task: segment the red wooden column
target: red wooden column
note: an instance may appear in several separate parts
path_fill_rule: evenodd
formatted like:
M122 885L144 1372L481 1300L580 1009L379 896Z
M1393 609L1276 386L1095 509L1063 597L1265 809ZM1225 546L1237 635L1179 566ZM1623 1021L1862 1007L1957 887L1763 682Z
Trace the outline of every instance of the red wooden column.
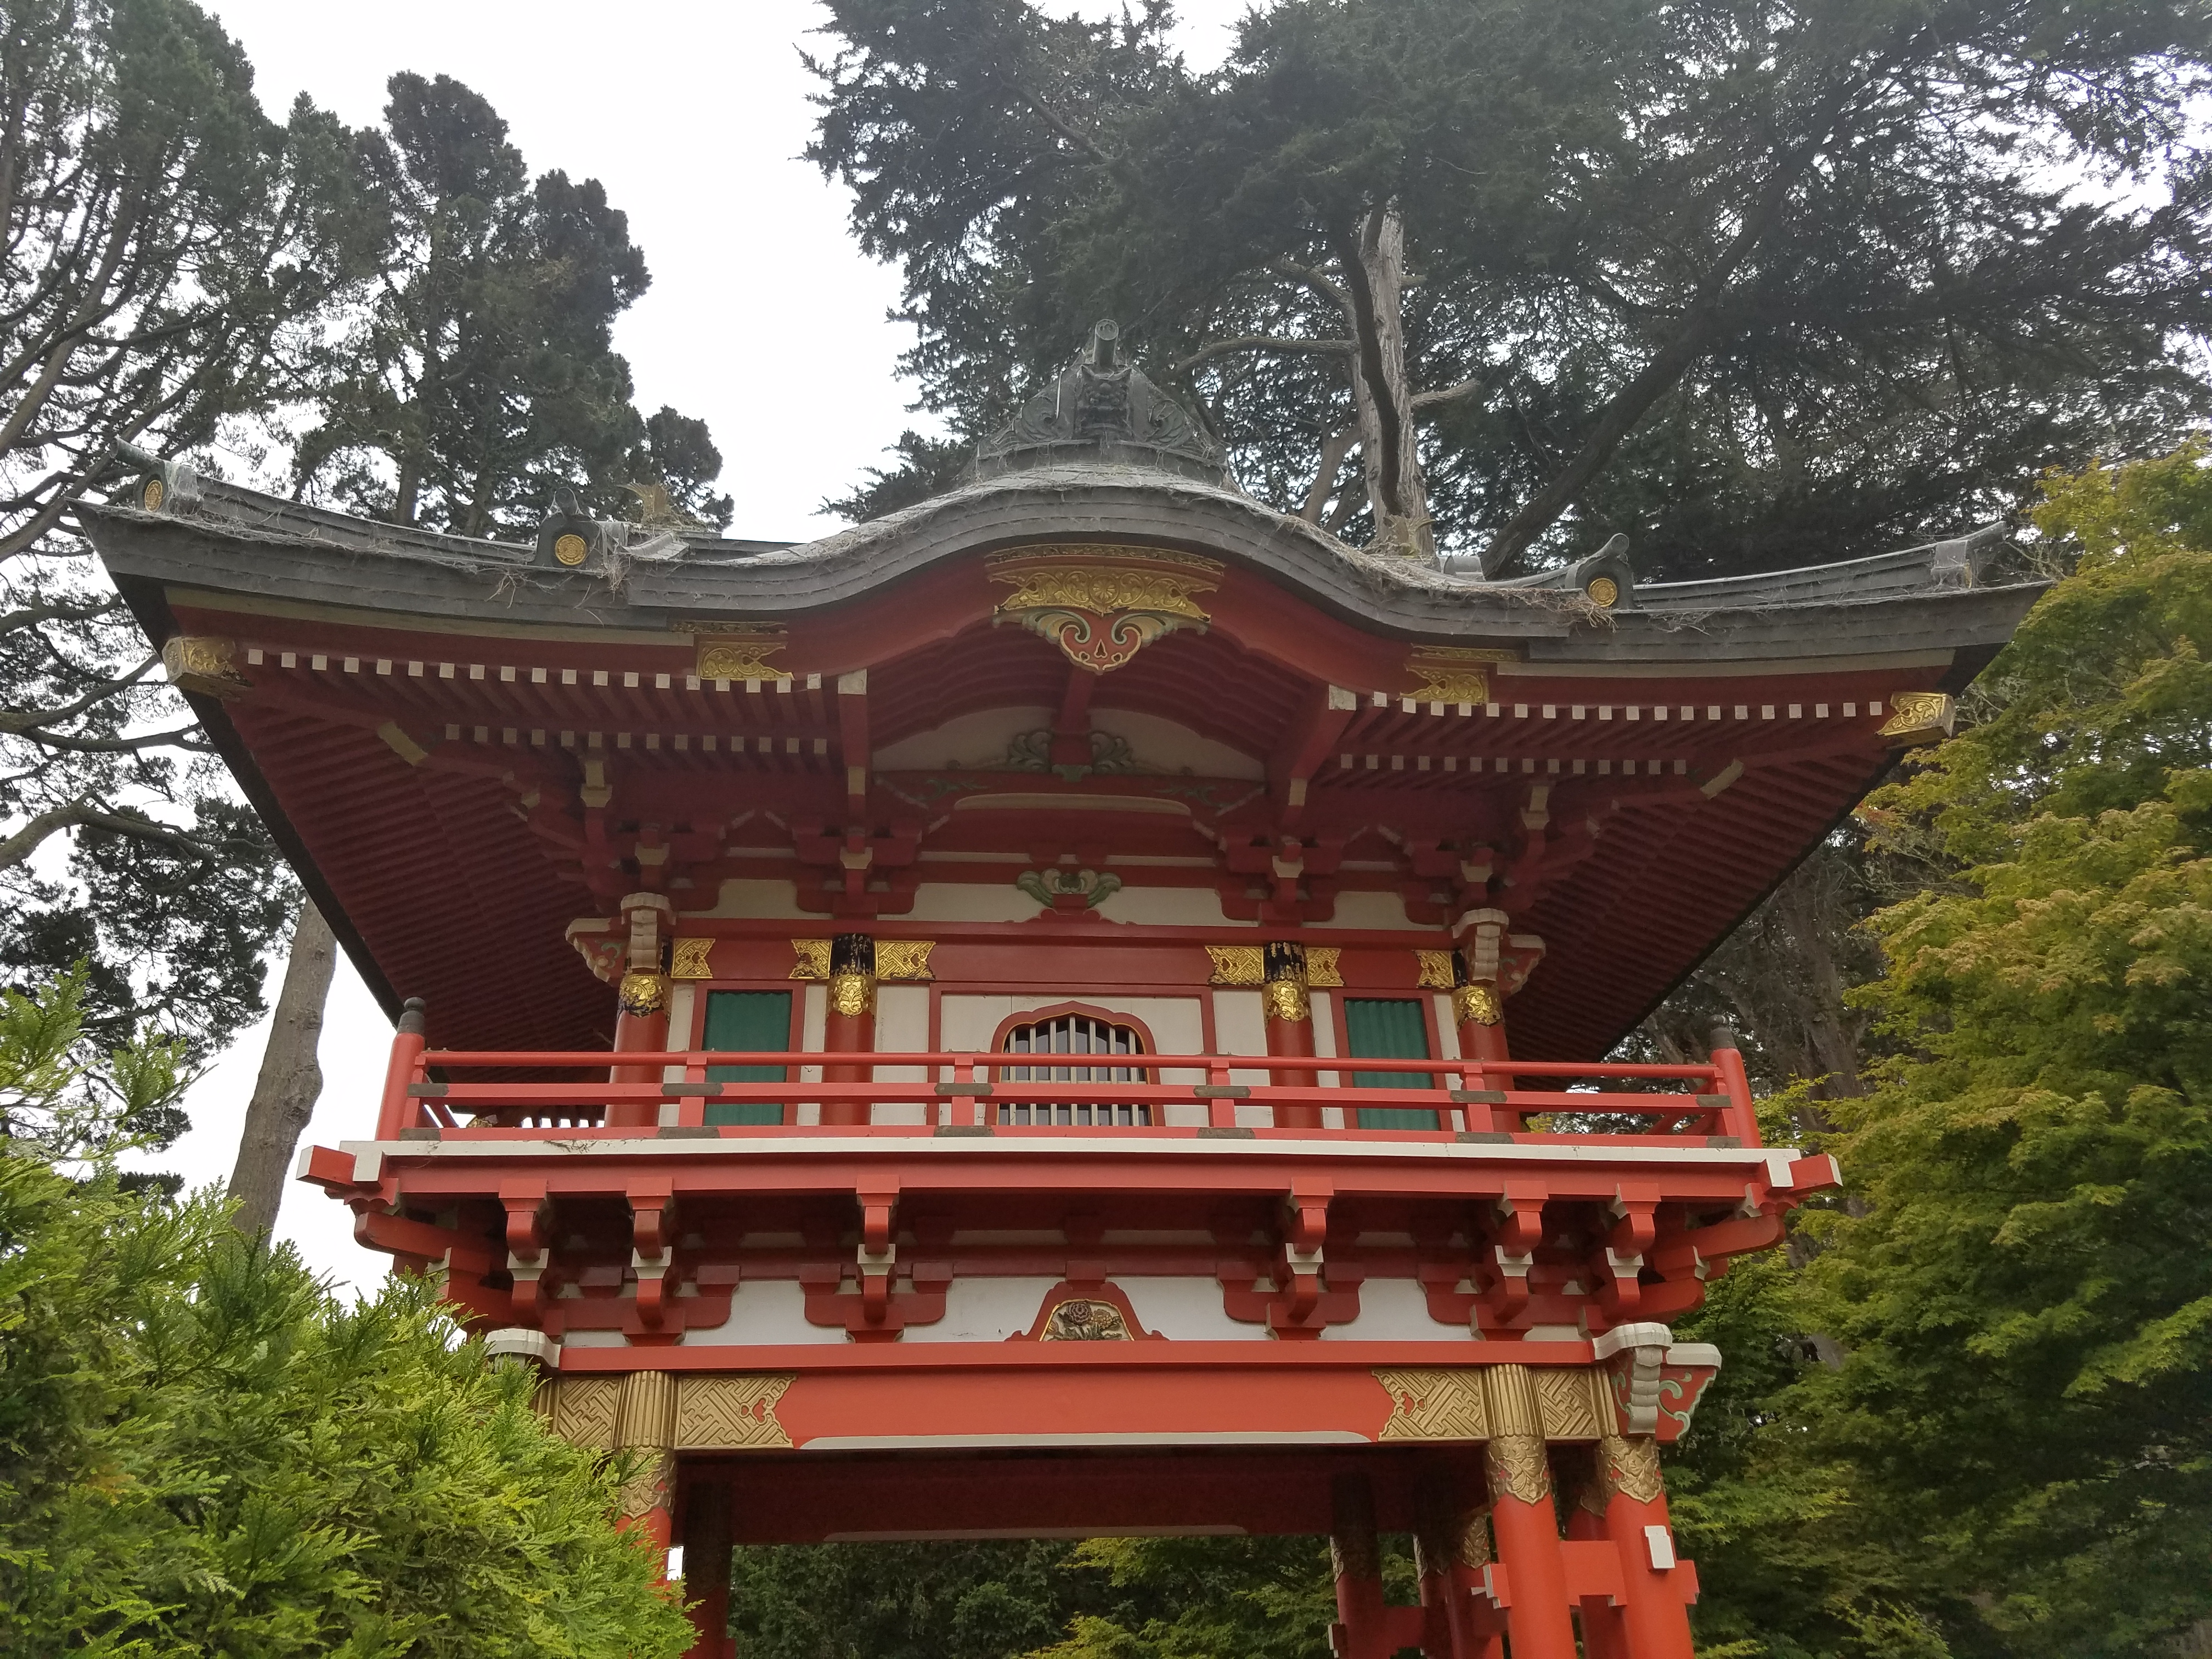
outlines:
M831 943L823 1045L825 1053L866 1053L873 1049L876 981L874 940L868 933L849 933L836 935ZM871 1120L870 1106L863 1101L823 1101L820 1121L826 1125L864 1125ZM823 1066L824 1082L849 1083L864 1081L872 1077L872 1066L842 1064Z
M726 1659L735 1645L727 1634L732 1559L729 1486L723 1481L694 1478L684 1483L682 1493L682 1542L684 1553L684 1592L696 1635L688 1659Z
M1584 1659L1635 1659L1635 1650L1629 1645L1625 1604L1616 1604L1605 1596L1585 1595L1580 1599L1581 1632ZM1578 1482L1577 1498L1569 1513L1566 1533L1571 1541L1604 1545L1608 1541L1603 1518L1607 1503L1602 1452L1595 1453L1584 1479Z
M1459 981L1453 990L1452 1001L1461 1054L1464 1060L1486 1062L1502 1061L1509 1057L1502 998L1493 983L1469 981L1465 977L1465 953L1455 951L1454 958ZM1464 1103L1469 1130L1479 1132L1519 1128L1519 1120L1503 1122L1498 1104L1473 1098ZM1480 1095L1500 1093L1510 1081L1509 1076L1482 1073L1479 1086L1467 1091Z
M1394 1642L1383 1592L1381 1558L1371 1483L1365 1474L1351 1474L1334 1476L1331 1482L1331 1552L1338 1619L1331 1632L1331 1644L1337 1659L1388 1659L1400 1644Z
M665 896L638 892L624 897L620 907L629 933L625 972L620 984L614 1043L615 1052L663 1052L667 1047L669 981L662 969L664 923L673 920L673 907ZM652 1127L659 1122L659 1102L611 1103L605 1119L610 1127ZM610 1073L611 1082L650 1083L660 1081L662 1069L659 1066L614 1066Z
M1465 1507L1466 1492L1462 1480L1429 1481L1417 1492L1418 1511L1414 1543L1422 1604L1427 1614L1423 1645L1425 1659L1504 1659L1504 1620L1487 1596L1484 1572L1494 1561L1486 1506Z
M1268 1054L1278 1057L1304 1058L1316 1054L1304 946L1293 942L1273 942L1263 945L1263 1006ZM1274 1115L1278 1127L1319 1128L1323 1124L1320 1104L1278 1106ZM1273 1073L1273 1081L1280 1086L1312 1088L1316 1079L1313 1071L1285 1069Z
M1611 1539L1619 1551L1626 1599L1620 1620L1626 1639L1619 1659L1692 1659L1693 1648L1686 1608L1695 1590L1694 1569L1675 1560L1656 1442L1652 1437L1607 1435L1596 1445L1595 1495L1602 1504L1602 1534ZM1592 1648L1590 1659L1611 1659Z
M1486 1446L1486 1462L1492 1501L1492 1523L1508 1598L1507 1621L1513 1659L1578 1659L1560 1536L1553 1497L1547 1446L1533 1376L1526 1365L1504 1363L1482 1368L1490 1436Z
M637 1455L640 1471L623 1485L620 1494L619 1524L624 1530L642 1529L653 1540L655 1547L665 1553L672 1539L673 1462L672 1453L675 1408L675 1389L673 1375L664 1371L636 1371L623 1375L617 1398L617 1438L618 1449Z

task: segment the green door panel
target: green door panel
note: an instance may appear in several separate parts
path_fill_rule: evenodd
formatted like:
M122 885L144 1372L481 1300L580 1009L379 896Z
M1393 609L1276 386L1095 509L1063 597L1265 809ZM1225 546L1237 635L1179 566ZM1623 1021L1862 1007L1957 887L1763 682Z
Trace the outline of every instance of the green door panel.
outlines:
M1350 1057L1425 1059L1431 1057L1422 1002L1409 999L1346 999L1345 1010ZM1435 1130L1439 1125L1435 1109L1362 1107L1358 1109L1358 1127L1371 1129ZM1364 1088L1433 1088L1435 1079L1412 1073L1354 1072L1352 1086Z
M708 994L703 1045L708 1050L745 1052L787 1050L790 1045L792 994L787 991L718 991ZM730 1124L779 1124L783 1121L784 1106L768 1103L725 1103L707 1101L704 1121L709 1126ZM739 1082L784 1081L787 1077L787 1066L772 1065L723 1065L707 1067L708 1080Z

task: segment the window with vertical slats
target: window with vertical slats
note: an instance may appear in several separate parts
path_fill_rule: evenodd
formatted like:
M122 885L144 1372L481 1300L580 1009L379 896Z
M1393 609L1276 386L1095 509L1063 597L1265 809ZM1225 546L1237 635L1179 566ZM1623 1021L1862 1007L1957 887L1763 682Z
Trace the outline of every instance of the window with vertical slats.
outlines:
M1149 1071L1129 1059L1145 1053L1142 1037L1134 1029L1092 1015L1067 1012L1009 1030L1001 1046L1005 1054L1038 1056L1032 1063L1002 1066L998 1075L1007 1082L1140 1083L1149 1081ZM1047 1124L1134 1127L1153 1122L1150 1104L1000 1102L997 1109L1000 1124Z

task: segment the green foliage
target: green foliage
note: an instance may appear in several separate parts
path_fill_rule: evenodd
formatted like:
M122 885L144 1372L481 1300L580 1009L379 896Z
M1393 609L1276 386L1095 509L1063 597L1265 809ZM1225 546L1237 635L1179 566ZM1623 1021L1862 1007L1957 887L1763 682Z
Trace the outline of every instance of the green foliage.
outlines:
M2203 374L2179 343L2212 322L2198 271L2212 243L2212 184L2195 102L2212 47L2203 10L2188 3L1954 5L1937 0L1662 5L1645 0L1279 0L1249 8L1227 64L1197 74L1172 52L1165 0L1092 22L1020 0L831 0L822 120L810 156L851 190L860 245L901 268L923 404L979 437L1103 314L1121 319L1152 375L1192 402L1231 447L1241 482L1269 504L1365 538L1379 462L1329 441L1383 447L1412 430L1439 538L1499 564L1632 535L1644 566L1685 576L1835 558L1960 526L2019 501L2037 470L2114 445L2139 449L2208 406ZM1355 393L1353 364L1379 393L1401 323L1406 386L1394 421L1371 420ZM1386 220L1403 225L1405 291L1361 300ZM908 474L925 476L932 456L902 448Z
M664 408L648 421L633 407L629 366L611 347L611 323L650 283L643 257L599 182L552 171L532 180L504 122L481 95L448 76L392 76L384 128L356 137L357 186L380 220L380 281L312 395L316 416L295 459L301 489L330 495L353 511L479 536L532 529L556 488L581 487L592 510L615 517L629 504L624 485L661 484L678 507L726 527L732 502L707 489L721 467L703 423Z
M619 1474L551 1435L531 1411L528 1375L491 1371L420 1286L394 1282L375 1301L339 1307L286 1249L240 1237L212 1194L180 1203L124 1189L109 1171L72 1182L20 1139L0 1148L0 1650L147 1659L179 1653L393 1659L555 1655L672 1659L690 1644L690 1624L656 1586L657 1561L611 1521ZM142 1104L165 1080L160 1052L149 1048L88 1073L80 1061L74 987L34 1000L11 996L0 1009L0 1086L14 1099L56 1100L76 1090Z
M1095 1539L1074 1545L1041 1542L899 1543L759 1547L736 1551L732 1606L740 1659L1206 1659L1229 1653L1263 1659L1324 1659L1334 1602L1327 1548L1318 1539ZM1393 1561L1396 1590L1411 1601L1410 1563Z
M1860 1522L1899 1557L1917 1554L1952 1601L1936 1610L1955 1647L2003 1654L2142 1654L2212 1608L2212 1260L2202 1248L2212 1200L2212 684L2201 654L2212 638L2212 474L2196 447L2162 460L2051 481L2039 525L2078 549L2081 567L2040 604L1989 676L1996 708L1876 800L1881 811L1929 828L1962 873L1875 916L1889 971L1858 994L1901 1050L1868 1099L1832 1103L1860 1205L1819 1215L1806 1292L1820 1324L1849 1355L1796 1390L1817 1443L1850 1465Z

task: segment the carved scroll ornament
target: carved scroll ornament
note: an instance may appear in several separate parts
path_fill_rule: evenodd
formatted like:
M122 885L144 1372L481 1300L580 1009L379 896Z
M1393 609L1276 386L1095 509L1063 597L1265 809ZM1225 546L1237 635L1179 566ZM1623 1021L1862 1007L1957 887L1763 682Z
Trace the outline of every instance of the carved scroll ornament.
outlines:
M1205 630L1212 617L1191 596L1216 589L1218 563L1142 548L1080 550L1138 556L1127 562L1076 562L1029 555L997 562L988 572L991 581L1010 584L1016 590L995 606L994 621L1016 623L1057 645L1074 665L1100 675L1126 665L1140 649L1169 633L1186 629Z

